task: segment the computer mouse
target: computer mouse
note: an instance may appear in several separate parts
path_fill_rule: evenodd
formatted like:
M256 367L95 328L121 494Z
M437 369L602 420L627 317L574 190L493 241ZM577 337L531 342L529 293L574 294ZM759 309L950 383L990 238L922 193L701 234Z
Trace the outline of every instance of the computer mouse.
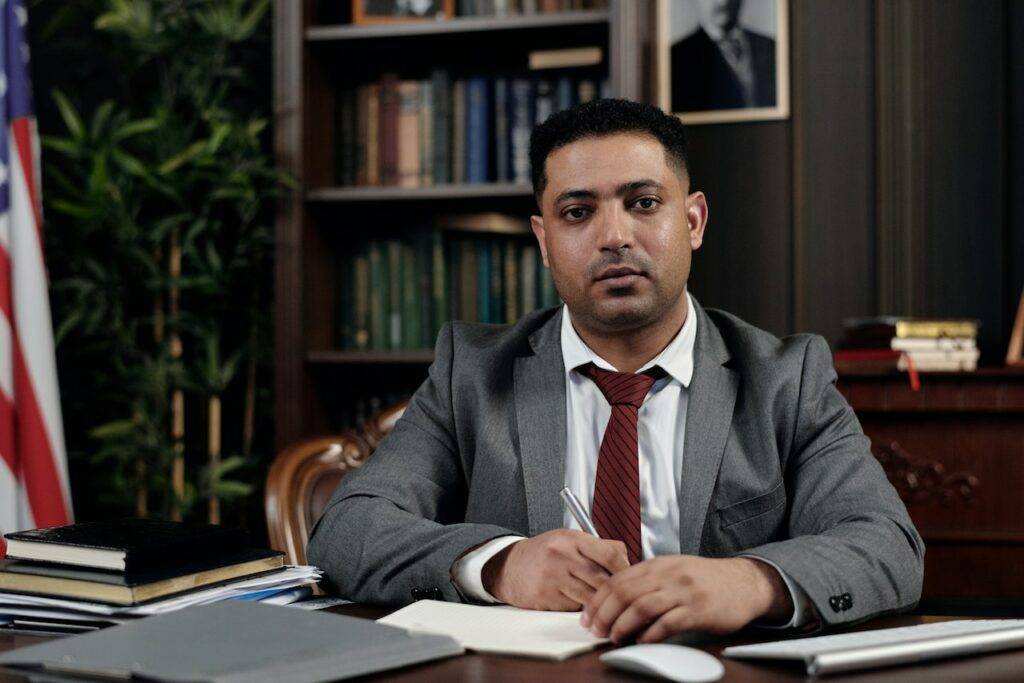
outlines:
M609 666L627 671L665 678L676 682L696 683L716 681L724 675L724 666L717 658L703 651L685 646L669 644L639 644L613 650L601 655L600 660Z

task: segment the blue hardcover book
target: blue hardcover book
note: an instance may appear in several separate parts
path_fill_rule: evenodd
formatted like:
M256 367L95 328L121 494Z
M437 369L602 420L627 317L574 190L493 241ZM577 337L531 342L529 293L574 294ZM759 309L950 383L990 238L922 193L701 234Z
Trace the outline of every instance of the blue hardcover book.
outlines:
M489 157L489 105L488 82L484 76L468 79L466 86L466 112L467 122L466 129L467 137L465 166L467 183L484 183L488 181Z
M555 94L556 104L556 111L562 111L570 108L575 104L574 97L575 86L571 78L567 74L559 77L556 83L556 90Z
M452 93L450 78L448 72L442 69L435 69L431 74L433 100L433 179L435 184L445 184L451 182L450 171L450 158L452 146L451 133L451 105Z
M535 122L538 124L543 123L555 110L555 96L551 81L544 79L537 79L535 86L535 95L534 99L535 115Z
M491 323L491 279L490 246L487 239L477 238L475 245L476 249L478 322Z
M495 168L494 179L498 182L507 182L511 178L510 143L508 129L508 114L507 110L508 90L508 81L504 78L497 78L494 82L493 103L494 125L494 135L493 146L495 161Z
M513 182L523 184L530 183L529 141L533 125L532 96L532 83L527 79L514 79L511 83L509 95L509 119L511 150L512 178Z

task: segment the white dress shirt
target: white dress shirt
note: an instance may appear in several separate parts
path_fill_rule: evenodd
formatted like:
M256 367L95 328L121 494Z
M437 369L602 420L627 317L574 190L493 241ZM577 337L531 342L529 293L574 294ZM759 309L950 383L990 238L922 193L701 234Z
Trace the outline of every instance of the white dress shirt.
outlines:
M639 410L637 430L641 503L641 546L643 558L680 554L678 493L683 461L689 386L693 373L697 323L692 300L687 292L689 312L681 330L658 355L636 372L642 372L658 365L667 374L655 382ZM600 445L612 410L596 383L576 370L590 362L605 370L616 371L614 367L591 350L578 335L572 324L568 308L564 306L560 339L565 372L567 429L565 473L564 484L589 508L594 488ZM454 583L465 596L484 602L499 602L483 588L481 575L484 564L502 549L521 540L521 536L504 536L492 540L460 558L453 568ZM809 620L807 607L810 603L804 592L776 567L790 591L794 606L794 616L784 627L801 626ZM581 529L567 509L563 519L564 528Z

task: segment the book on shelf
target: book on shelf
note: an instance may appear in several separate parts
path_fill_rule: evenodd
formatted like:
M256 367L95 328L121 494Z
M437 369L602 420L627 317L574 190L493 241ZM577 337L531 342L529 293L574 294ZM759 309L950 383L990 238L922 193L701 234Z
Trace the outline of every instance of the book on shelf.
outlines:
M463 17L504 17L578 11L607 9L608 5L607 0L458 0L456 7L456 16Z
M534 126L556 112L609 93L607 78L594 78L570 73L546 72L542 75L480 76L454 79L445 69L434 69L426 80L400 80L394 72L382 75L379 81L341 89L336 97L335 133L336 181L342 185L425 187L445 183L530 182L529 139Z
M442 324L451 319L500 324L512 323L528 311L560 304L549 272L539 258L537 248L528 233L508 234L422 228L403 239L370 240L342 258L339 264L337 342L341 349L381 351L431 349Z

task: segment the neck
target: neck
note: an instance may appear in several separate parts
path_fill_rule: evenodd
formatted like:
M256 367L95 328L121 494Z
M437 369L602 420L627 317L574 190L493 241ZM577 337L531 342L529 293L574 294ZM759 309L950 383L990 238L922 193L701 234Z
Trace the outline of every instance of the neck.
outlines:
M664 350L681 329L689 312L688 299L685 292L667 314L649 325L621 332L607 333L592 330L580 325L575 318L571 319L574 329L587 346L619 371L633 373L650 361Z

